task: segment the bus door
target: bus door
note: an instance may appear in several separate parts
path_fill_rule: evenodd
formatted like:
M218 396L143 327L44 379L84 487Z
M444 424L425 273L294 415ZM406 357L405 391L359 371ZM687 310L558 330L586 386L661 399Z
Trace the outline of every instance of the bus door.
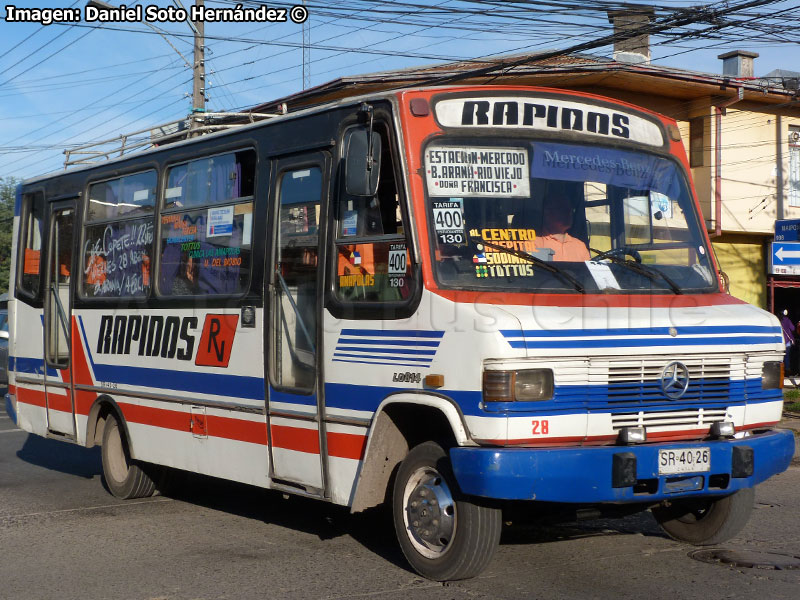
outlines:
M320 360L322 342L321 319L323 287L322 255L325 215L327 208L329 155L322 151L280 160L274 163L270 206L275 208L272 218L272 255L268 263L269 309L268 346L266 370L268 374L267 406L270 458L270 477L275 483L299 487L311 494L323 496L325 492L324 457L326 452L324 414L324 399Z
M50 230L44 309L45 360L46 368L45 384L48 425L49 431L75 437L75 414L70 363L71 299L71 289L75 216L75 200L68 200L51 204Z

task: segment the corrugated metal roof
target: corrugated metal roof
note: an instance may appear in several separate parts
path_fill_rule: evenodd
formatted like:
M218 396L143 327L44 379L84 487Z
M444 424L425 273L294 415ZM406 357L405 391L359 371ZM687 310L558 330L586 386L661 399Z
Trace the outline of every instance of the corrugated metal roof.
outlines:
M291 110L314 105L349 96L377 91L427 85L452 84L449 78L457 79L458 84L506 84L545 85L561 88L560 80L567 76L613 74L620 75L617 81L604 79L604 84L622 89L635 78L670 80L683 82L682 86L673 90L671 96L691 98L711 95L711 86L718 88L714 94L723 96L734 93L739 86L751 92L749 99L769 103L786 102L786 95L794 92L783 87L779 79L757 78L737 79L722 75L643 63L634 64L616 61L607 57L585 54L569 54L553 56L552 50L542 53L506 55L487 60L461 61L341 77L315 87L254 107L253 111L270 112L283 103ZM469 76L471 72L493 66L496 71Z

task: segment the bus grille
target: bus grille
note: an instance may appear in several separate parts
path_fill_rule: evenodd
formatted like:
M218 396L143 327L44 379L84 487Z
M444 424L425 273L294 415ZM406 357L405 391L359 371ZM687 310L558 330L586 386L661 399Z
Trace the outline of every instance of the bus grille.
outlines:
M725 420L727 412L725 408L715 409L701 409L682 410L655 412L646 412L642 411L629 413L618 413L611 416L613 429L617 431L624 427L669 427L708 428L711 424Z
M598 359L591 360L589 371L590 381L596 386L600 386L606 397L589 398L589 407L620 407L669 402L673 404L729 404L731 397L744 397L745 375L745 363L743 358L733 359L729 356L705 356L701 357ZM690 378L689 388L679 400L668 400L662 390L660 378L665 366L674 360L678 360L689 368Z

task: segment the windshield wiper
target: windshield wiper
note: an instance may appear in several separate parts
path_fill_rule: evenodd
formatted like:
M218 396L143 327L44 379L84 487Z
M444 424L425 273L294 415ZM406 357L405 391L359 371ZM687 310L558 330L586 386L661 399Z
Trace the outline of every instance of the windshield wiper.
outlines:
M619 256L613 251L600 251L593 248L588 248L596 254L592 261L608 259L616 264L622 265L635 272L648 278L653 282L660 278L665 281L676 295L680 295L683 293L680 287L669 277L657 269L645 265L637 261L623 258Z
M505 247L501 245L486 241L479 237L470 235L469 239L475 243L490 247L516 256L528 261L554 274L564 281L573 286L575 290L581 293L585 293L585 288L574 276L560 268L529 253L522 251Z

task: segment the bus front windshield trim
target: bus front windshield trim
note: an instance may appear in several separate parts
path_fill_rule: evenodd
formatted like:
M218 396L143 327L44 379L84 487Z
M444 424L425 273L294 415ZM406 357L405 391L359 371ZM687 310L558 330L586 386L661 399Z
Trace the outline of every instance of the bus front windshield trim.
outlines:
M436 277L441 285L448 288L567 293L710 293L719 289L686 175L676 161L652 153L584 144L496 139L462 140L437 140L424 150L428 211L433 239Z

